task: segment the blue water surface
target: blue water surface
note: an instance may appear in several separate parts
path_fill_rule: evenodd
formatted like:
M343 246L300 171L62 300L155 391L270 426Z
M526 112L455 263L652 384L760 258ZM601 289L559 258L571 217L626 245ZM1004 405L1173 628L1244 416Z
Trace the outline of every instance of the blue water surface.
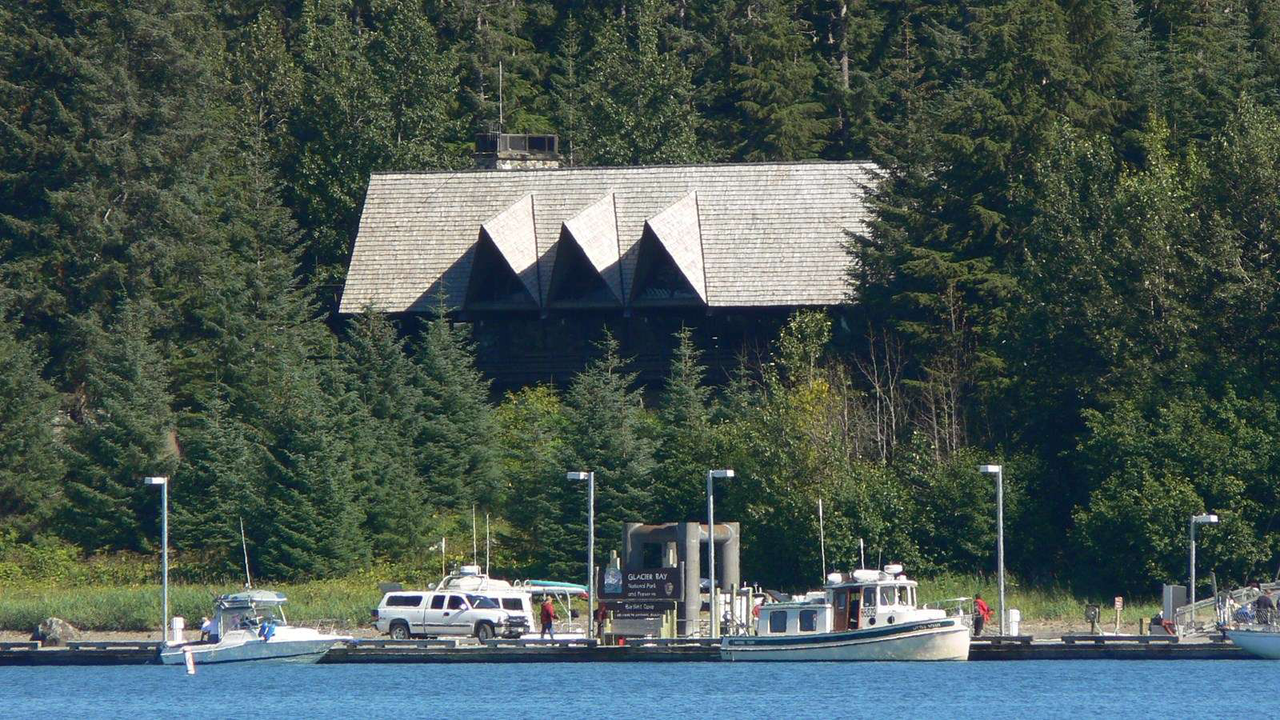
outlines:
M944 663L640 663L337 665L240 664L202 667L191 677L180 666L0 668L0 716L99 718L258 718L363 717L372 718L555 718L704 716L742 719L765 718L986 718L1097 717L1152 718L1280 716L1276 679L1280 679L1280 662L1241 660L1219 661L1039 661Z

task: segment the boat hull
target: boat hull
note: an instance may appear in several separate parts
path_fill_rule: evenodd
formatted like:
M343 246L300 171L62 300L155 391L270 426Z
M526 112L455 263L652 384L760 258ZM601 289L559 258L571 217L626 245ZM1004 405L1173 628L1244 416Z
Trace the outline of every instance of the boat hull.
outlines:
M256 661L268 661L302 663L316 663L337 642L343 638L323 637L314 639L273 641L252 640L213 644L189 644L165 649L160 654L160 662L167 665L178 665L185 664L188 652L196 664L211 664Z
M1233 629L1224 631L1228 638L1243 650L1253 655L1266 659L1280 659L1280 632L1268 630Z
M802 635L725 637L722 642L721 659L732 661L945 661L968 660L970 637L968 627L956 619L922 621L886 627L843 632Z

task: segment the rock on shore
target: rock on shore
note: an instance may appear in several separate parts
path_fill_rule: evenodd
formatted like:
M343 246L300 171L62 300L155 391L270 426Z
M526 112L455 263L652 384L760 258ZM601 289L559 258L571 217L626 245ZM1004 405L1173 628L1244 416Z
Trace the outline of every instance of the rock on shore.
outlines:
M42 646L61 646L70 641L76 641L81 639L82 633L69 623L59 618L50 617L40 623L31 636L31 640L41 642Z

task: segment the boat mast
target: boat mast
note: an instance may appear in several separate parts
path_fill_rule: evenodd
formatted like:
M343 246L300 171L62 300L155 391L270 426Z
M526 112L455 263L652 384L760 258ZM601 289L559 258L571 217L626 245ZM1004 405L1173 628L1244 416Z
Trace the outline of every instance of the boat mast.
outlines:
M477 527L476 524L476 507L473 502L472 513L473 547L473 565L478 565Z
M242 542L242 547L244 559L244 564L246 576L246 589L252 589L252 585L247 554L247 542L246 544L243 522L243 517L241 516L239 520L240 522L240 531Z
M490 571L490 547L491 543L490 524L490 513L486 511L486 552L485 575L488 576Z

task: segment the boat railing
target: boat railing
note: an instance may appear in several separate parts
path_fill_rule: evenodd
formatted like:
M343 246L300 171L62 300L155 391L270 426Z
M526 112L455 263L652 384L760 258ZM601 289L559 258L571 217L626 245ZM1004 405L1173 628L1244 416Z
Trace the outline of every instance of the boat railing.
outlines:
M947 617L959 617L967 624L971 623L974 612L973 598L967 597L957 597L933 601L923 604L922 609L944 610Z
M1213 603L1216 626L1218 630L1236 627L1245 627L1256 630L1280 632L1280 615L1275 608L1265 608L1260 611L1255 603L1264 592L1270 593L1280 589L1280 583L1270 583L1255 587L1245 587L1219 593L1216 597L1203 601L1197 602L1197 608L1209 603ZM1180 631L1187 630L1184 634L1192 634L1196 630L1191 628L1190 610L1188 605L1175 611L1176 624ZM1198 632L1204 632L1203 623L1197 622Z

